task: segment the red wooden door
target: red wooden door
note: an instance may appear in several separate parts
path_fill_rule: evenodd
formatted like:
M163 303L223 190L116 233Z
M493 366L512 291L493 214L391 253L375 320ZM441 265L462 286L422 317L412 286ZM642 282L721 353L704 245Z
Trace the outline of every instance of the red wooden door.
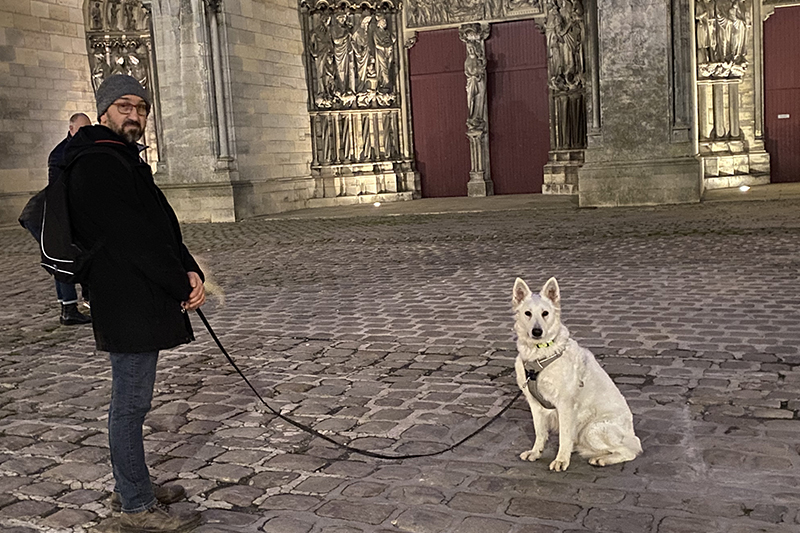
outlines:
M418 42L410 49L409 64L411 87L411 104L416 164L420 174L423 197L466 196L470 169L469 143L466 134L467 108L464 67L467 52L464 43L460 41L457 29L418 33Z
M547 83L547 59L545 38L532 20L492 24L490 37L486 42L488 81L490 164L495 194L541 193L543 180L543 167L547 163L550 144L548 88Z
M768 18L764 25L765 104L765 144L771 160L771 182L800 182L800 7L775 8L775 13Z

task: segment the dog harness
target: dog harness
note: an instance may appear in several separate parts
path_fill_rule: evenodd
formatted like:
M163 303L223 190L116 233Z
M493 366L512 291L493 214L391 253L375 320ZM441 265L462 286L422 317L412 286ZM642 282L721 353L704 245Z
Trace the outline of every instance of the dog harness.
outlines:
M534 368L525 367L526 377L526 385L529 391L540 404L546 409L553 409L556 407L545 399L538 390L537 381L539 373L563 355L563 349L553 355L544 359L537 359L533 361ZM554 341L548 343L536 344L537 348L545 348L553 345Z

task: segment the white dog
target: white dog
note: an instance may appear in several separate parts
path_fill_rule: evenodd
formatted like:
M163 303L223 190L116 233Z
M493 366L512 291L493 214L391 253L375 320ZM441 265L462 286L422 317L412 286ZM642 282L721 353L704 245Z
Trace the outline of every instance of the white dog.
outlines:
M560 292L556 278L549 278L539 295L533 293L522 279L516 278L513 290L512 304L515 315L518 355L515 362L517 383L524 393L531 409L535 433L533 449L521 453L519 458L533 462L541 456L550 431L558 430L559 444L557 456L550 464L550 470L563 471L568 468L572 452L576 451L593 465L604 466L633 460L642 450L641 444L634 432L632 414L624 398L612 380L598 363L591 352L578 345L560 319Z

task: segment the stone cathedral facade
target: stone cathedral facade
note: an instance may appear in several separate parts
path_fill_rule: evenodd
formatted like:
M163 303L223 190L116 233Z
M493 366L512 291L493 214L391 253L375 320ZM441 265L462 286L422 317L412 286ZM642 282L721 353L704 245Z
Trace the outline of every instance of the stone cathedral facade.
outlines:
M764 69L774 51L765 50L765 22L773 13L799 9L789 0L505 0L242 0L21 0L0 6L0 112L0 219L12 223L29 197L46 184L46 155L66 135L69 116L84 111L95 121L93 92L104 78L120 73L133 75L150 91L154 104L145 136L147 160L182 221L227 222L300 208L454 195L487 196L505 191L528 192L577 196L581 206L614 206L698 202L705 189L765 184L775 179L776 146L800 145L796 114L764 111L771 78ZM510 153L519 160L514 167L502 166ZM435 188L439 180L450 180L453 189ZM770 131L781 130L782 141L770 141ZM782 129L768 126L776 116Z

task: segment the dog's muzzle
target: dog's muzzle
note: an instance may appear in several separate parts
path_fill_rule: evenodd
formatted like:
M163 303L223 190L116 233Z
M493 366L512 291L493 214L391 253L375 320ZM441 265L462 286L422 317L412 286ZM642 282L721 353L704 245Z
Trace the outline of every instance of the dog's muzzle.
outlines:
M543 333L543 329L537 326L532 329L531 333L534 338L539 338L541 337Z

